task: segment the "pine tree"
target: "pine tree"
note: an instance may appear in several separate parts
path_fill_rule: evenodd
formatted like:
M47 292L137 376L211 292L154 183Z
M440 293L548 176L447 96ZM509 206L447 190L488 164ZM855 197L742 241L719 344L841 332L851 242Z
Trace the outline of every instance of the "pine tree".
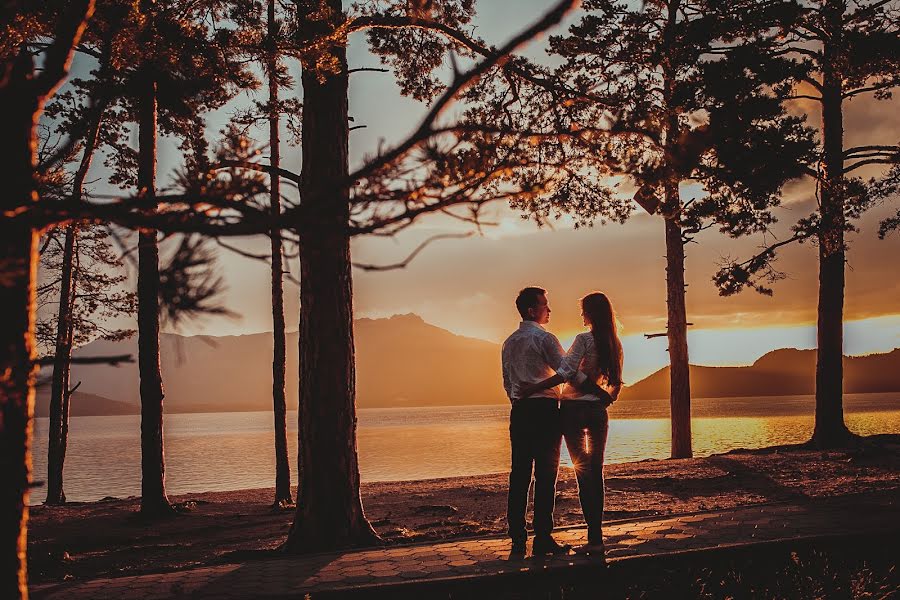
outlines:
M286 342L284 306L282 237L279 229L275 228L270 232L271 248L271 274L273 329L273 405L275 428L275 452L276 466L275 507L293 506L291 487L290 464L288 459L286 405ZM280 66L278 45L280 25L276 18L276 0L268 0L267 13L267 35L269 44L269 56L265 66L269 93L269 141L271 164L275 170L280 169L280 112L277 107L279 103L279 74ZM273 219L280 217L281 195L279 175L275 171L270 178L270 206Z
M385 63L395 68L402 92L423 101L432 99L444 88L434 73L449 49L464 55L486 54L485 69L505 59L507 53L477 45L459 31L475 13L472 0L449 0L413 6L406 2L375 2L362 5L363 13L351 18L343 13L340 0L303 0L298 2L297 47L307 49L301 55L303 74L302 170L298 180L302 202L302 219L296 223L300 249L300 338L299 483L296 515L285 546L291 552L309 552L376 543L377 537L365 517L359 494L359 474L356 441L355 386L350 238L355 235L388 230L414 220L418 215L466 202L491 175L462 166L477 166L479 161L462 147L449 152L425 141L432 138L434 121L450 99L446 94L435 104L422 127L407 140L351 174L349 170L348 82L350 73L346 58L346 36L355 31L368 31L370 45ZM430 175L412 185L400 189L383 184L399 171L408 151L423 145ZM572 3L563 1L517 42L525 41L560 20ZM428 196L416 192L428 186L438 190L439 175L444 178L445 188L436 195L441 201L427 204ZM441 199L448 189L452 200Z
M846 251L845 234L852 224L878 197L879 184L869 186L853 172L874 165L900 163L900 146L875 144L844 148L843 112L845 100L867 95L886 100L900 83L900 2L880 0L850 3L840 0L774 3L770 10L780 15L784 36L773 52L793 59L807 71L794 96L819 103L822 111L818 153L805 164L807 173L816 180L819 207L817 213L797 223L791 238L781 241L746 261L727 264L715 278L723 294L733 293L748 285L766 292L771 291L762 283L771 283L784 276L770 265L778 248L787 244L812 238L818 246L819 262L815 427L811 443L821 448L841 446L853 439L843 419L843 315ZM880 189L889 189L890 173Z
M123 265L111 251L104 228L92 227L84 231L75 222L49 231L41 253L41 285L38 290L39 309L55 300L57 314L38 322L36 333L39 346L53 349L53 369L49 413L47 504L64 504L63 474L68 432L71 360L73 348L98 336L108 339L120 339L131 332L105 329L95 317L108 318L133 311L133 295L115 290L124 280L124 275L111 275ZM46 134L47 144L41 147L55 149L49 138L64 139L73 135L84 114L92 116L87 124L78 166L70 178L66 166L50 166L48 172L41 172L41 182L50 183L41 190L41 198L57 197L59 201L77 203L86 195L85 182L101 137L105 111L110 98L98 90L110 84L110 51L107 43L98 55L99 66L90 80L75 79L71 83L72 89L58 95L47 108L44 117L58 125ZM88 106L84 100L91 96L102 98L95 106Z
M232 17L240 26L233 44L258 60L263 68L268 92L268 102L255 101L251 109L238 114L233 121L247 129L263 121L268 129L269 164L273 168L269 175L269 208L273 220L280 220L282 199L280 170L281 166L281 119L286 113L296 129L302 114L302 104L298 99L280 100L280 88L293 88L294 81L288 74L283 62L283 55L293 42L276 0L268 0L264 19L255 5L232 11ZM284 299L284 243L281 229L275 228L269 232L271 252L270 264L273 328L273 371L272 390L274 425L275 468L276 472L274 509L293 507L290 467L287 442L286 363L286 345Z
M228 59L228 53L206 19L224 16L224 2L190 2L142 0L136 20L135 43L123 51L128 60L124 77L123 118L138 122L139 146L136 154L126 151L117 153L120 183L133 183L151 210L157 193L157 141L159 131L181 136L203 137L198 123L203 112L221 106L240 88L251 87L256 83L237 62ZM139 232L138 251L138 352L142 413L142 494L141 513L151 517L171 513L171 508L165 490L165 461L163 438L163 401L164 395L159 352L160 298L165 292L161 279L158 236L154 230L144 229ZM187 139L186 145L195 144L197 140Z

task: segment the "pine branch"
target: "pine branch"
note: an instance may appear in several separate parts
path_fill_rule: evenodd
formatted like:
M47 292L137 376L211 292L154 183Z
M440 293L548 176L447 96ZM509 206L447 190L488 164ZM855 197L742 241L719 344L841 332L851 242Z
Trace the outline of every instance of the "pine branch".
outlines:
M384 271L402 269L409 265L412 260L423 250L429 245L435 241L443 239L459 239L471 237L472 232L462 234L441 234L430 237L417 246L406 258L399 262L391 264L380 265L363 263L352 263L353 267L358 268L364 271Z
M389 69L381 68L365 67L363 68L358 68L348 69L347 73L350 74L362 72L373 72L386 73L390 72Z
M865 87L857 88L843 93L841 97L845 99L851 98L862 94L878 92L878 91L895 87L898 87L898 82L893 80L887 80L887 81L877 84Z
M84 364L88 365L97 364L105 364L115 366L121 363L133 363L134 359L132 355L126 354L121 355L102 356L82 357L71 357L71 364ZM34 361L38 366L50 366L54 364L55 356L45 356L39 358Z
M37 167L38 173L45 174L56 167L69 156L75 146L86 136L92 136L91 146L95 146L98 131L103 120L103 116L112 102L115 88L110 82L105 85L99 86L100 90L96 96L92 96L88 107L80 113L78 120L69 128L69 135L65 142L56 147L50 156L43 159ZM98 80L102 81L108 76L111 69L110 58L110 47L105 47L100 57L101 62L98 74ZM83 183L87 173L86 169L79 168L75 178ZM88 155L87 151L84 156L89 167L93 149Z
M885 153L891 155L895 155L900 153L900 145L865 145L863 146L857 146L844 150L844 159L847 160L855 157L855 155L862 153L871 153L869 152Z
M847 167L844 168L843 173L848 174L856 170L867 166L879 164L882 165L887 165L900 163L900 156L895 156L889 159L874 158L867 159L856 162Z
M854 13L849 14L844 19L846 23L850 23L859 22L874 15L879 9L893 1L894 0L878 0L875 4L863 7L862 7Z
M276 174L280 177L291 181L297 184L301 183L301 176L291 171L281 168L276 169L270 165L266 165L249 161L229 160L223 160L211 168L215 170L220 170L228 168L241 168L271 175Z
M438 21L411 16L387 15L366 15L354 19L347 24L345 29L348 34L369 29L421 29L440 34L450 40L483 57L490 58L496 51L461 31ZM519 66L514 62L510 62L503 67L519 77L539 87L553 91L559 91L563 89L559 82L540 77ZM567 91L586 99L589 97L572 90ZM594 101L605 101L591 95L590 99Z
M411 149L434 135L434 125L443 113L454 101L457 95L466 89L492 68L505 64L509 61L513 52L526 43L561 21L566 14L578 4L578 0L562 0L541 19L509 41L498 50L486 55L486 58L466 72L457 75L449 87L439 99L434 103L417 130L398 146L365 165L349 176L349 181L354 182L374 173L386 165L395 161L406 154Z
M59 18L53 41L47 49L42 72L34 81L34 91L38 97L46 97L52 94L67 76L75 47L78 43L94 10L94 0L74 0L67 3Z

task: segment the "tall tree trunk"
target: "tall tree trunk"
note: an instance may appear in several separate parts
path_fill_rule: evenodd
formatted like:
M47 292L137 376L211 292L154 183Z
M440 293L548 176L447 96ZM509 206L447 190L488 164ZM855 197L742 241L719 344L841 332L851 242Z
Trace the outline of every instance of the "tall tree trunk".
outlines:
M64 504L66 499L63 487L63 469L67 442L64 430L69 417L67 400L72 349L71 324L77 282L73 279L76 230L76 225L68 225L66 231L63 252L54 362L49 408L48 471L47 504L55 505Z
M33 385L35 283L36 277L36 236L33 230L0 218L0 260L3 276L0 280L0 305L5 306L0 325L0 598L27 598L26 546L29 490L31 479L31 443L34 394ZM0 74L0 91L0 139L4 140L7 158L0 162L0 175L5 191L0 197L0 208L5 211L24 206L38 199L33 175L35 166L35 127L42 103L32 92L29 79L33 74L31 56L23 52L10 72Z
M842 2L831 0L825 8L826 24L829 34L824 41L822 93L823 174L820 189L820 229L818 234L819 264L815 427L812 442L822 448L841 446L849 440L851 434L844 423L842 401L843 364L843 312L845 277L845 250L844 239L845 217L842 103L842 25L843 9Z
M685 255L681 229L679 223L682 206L679 189L680 177L676 172L670 172L664 185L663 215L665 219L667 306L667 330L670 371L671 453L672 458L692 458L691 405L684 270ZM669 166L673 165L681 128L674 93L677 78L676 73L669 60L676 47L676 32L680 2L672 0L667 5L667 22L664 34L664 44L669 50L662 59L664 103L669 112L666 128L666 156Z
M287 441L286 408L286 343L283 286L282 238L280 229L274 229L270 232L271 246L271 282L273 325L273 401L276 480L274 506L281 507L292 505L291 480ZM277 78L278 58L275 0L268 0L268 33L270 44L268 61L269 117L271 165L276 169L280 168L279 89ZM270 208L274 220L280 216L280 179L276 171L270 177Z
M156 231L143 229L139 234L138 251L139 258L137 291L138 309L138 357L140 381L141 415L142 488L141 513L147 516L157 516L173 512L165 491L165 471L163 425L163 404L164 394L160 362L159 319L159 249ZM157 148L157 83L148 70L139 102L139 145L138 184L139 192L150 199L155 196Z
M31 483L31 449L34 397L34 341L37 259L35 230L4 217L0 223L0 306L5 307L4 319L0 319L0 599L27 599L27 532L29 491ZM37 123L45 103L67 75L73 48L79 41L93 9L93 0L81 0L68 3L64 8L40 75L36 77L31 53L24 45L15 56L4 55L0 62L0 135L6 150L6 159L0 162L0 179L5 187L0 198L0 210L11 211L24 207L37 200L37 188L35 180ZM6 2L5 9L17 10L17 3Z
M76 275L77 227L71 223L66 229L61 272L60 295L57 317L57 333L55 347L53 375L49 408L48 473L47 504L63 504L66 500L63 483L63 474L67 443L70 392L69 387L75 324L73 313L76 300L77 281ZM83 187L90 167L102 124L103 114L102 109L88 133L81 162L73 182L72 202L79 202L83 194Z
M348 173L348 78L345 47L335 45L330 51L340 72L317 73L305 63L302 78L304 96L301 187L305 213L300 227L300 289L302 313L300 336L299 487L296 515L285 547L291 552L314 552L376 543L378 539L365 516L361 503L356 433L354 348L352 313L352 284L348 228L349 212L349 192L345 184ZM340 16L341 3L337 0L328 0L329 8Z
M668 323L667 328L670 371L671 447L671 458L688 458L692 456L691 411L691 403L685 289L684 269L685 255L680 226L676 217L665 217L667 306ZM667 205L680 206L677 183L667 186Z

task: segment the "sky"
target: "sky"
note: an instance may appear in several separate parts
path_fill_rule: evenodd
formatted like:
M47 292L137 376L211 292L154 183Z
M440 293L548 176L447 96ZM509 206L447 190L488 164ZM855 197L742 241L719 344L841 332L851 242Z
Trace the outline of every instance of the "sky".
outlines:
M504 205L494 204L485 220L498 223L467 239L436 241L405 269L374 273L354 271L354 309L356 317L380 317L413 312L431 323L459 334L499 342L518 324L513 300L521 287L534 284L548 289L552 315L548 327L566 344L583 328L577 299L594 289L606 292L616 307L626 352L626 381L642 377L666 364L665 338L645 339L642 334L664 332L666 318L663 220L638 211L626 224L577 229L565 220L540 229ZM710 280L725 257L748 257L770 238L731 239L711 229L687 246L686 270L690 352L693 364L747 365L766 352L779 347L813 348L815 344L817 253L813 244L792 245L783 251L778 266L789 278L774 285L775 295L767 298L752 291L721 299ZM859 222L859 231L849 236L846 301L846 354L885 352L900 345L900 233L881 241L876 236L878 222L898 209L897 203L875 208ZM391 74L363 72L351 75L350 110L355 125L366 126L351 133L351 163L357 164L383 141L390 145L414 130L426 107L401 96ZM222 251L219 268L228 286L223 300L239 317L204 318L180 326L180 334L231 335L271 330L268 264ZM896 101L852 100L845 107L846 143L893 144L900 138L900 115ZM544 0L480 0L475 32L492 43L500 43L539 17L549 4ZM422 240L434 234L460 230L460 224L429 217L395 238L356 238L351 248L355 262L390 263L402 258ZM815 210L814 188L809 180L787 186L774 234L782 239L793 222ZM363 34L350 39L350 67L378 67L378 59L368 53ZM296 328L298 309L297 286L286 281L287 327ZM179 159L172 143L162 143L160 175L172 171ZM229 113L249 101L246 96L217 112L209 122L212 133L223 125ZM282 153L285 168L299 172L300 149L284 145ZM268 250L267 239L239 239L241 248L262 253ZM814 104L793 107L818 122ZM542 56L542 40L524 50L533 57Z

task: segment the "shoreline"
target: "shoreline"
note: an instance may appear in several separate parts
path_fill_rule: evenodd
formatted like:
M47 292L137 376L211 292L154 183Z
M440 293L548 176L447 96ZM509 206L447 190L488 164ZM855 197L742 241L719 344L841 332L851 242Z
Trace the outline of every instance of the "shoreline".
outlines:
M240 561L271 553L285 540L294 510L272 510L273 488L187 494L170 497L180 510L174 518L148 524L137 519L138 498L73 503L57 507L39 505L30 507L29 540L29 570L34 583L171 571L188 567ZM837 451L822 451L794 445L735 451L702 458L647 460L609 465L605 468L607 495L605 521L706 511L783 501L804 502L817 498L900 489L900 434L884 434L863 438L855 448ZM366 514L376 531L390 545L505 533L507 473L492 474L395 482L365 483L360 487ZM583 523L574 475L570 468L560 469L554 525L562 527Z

